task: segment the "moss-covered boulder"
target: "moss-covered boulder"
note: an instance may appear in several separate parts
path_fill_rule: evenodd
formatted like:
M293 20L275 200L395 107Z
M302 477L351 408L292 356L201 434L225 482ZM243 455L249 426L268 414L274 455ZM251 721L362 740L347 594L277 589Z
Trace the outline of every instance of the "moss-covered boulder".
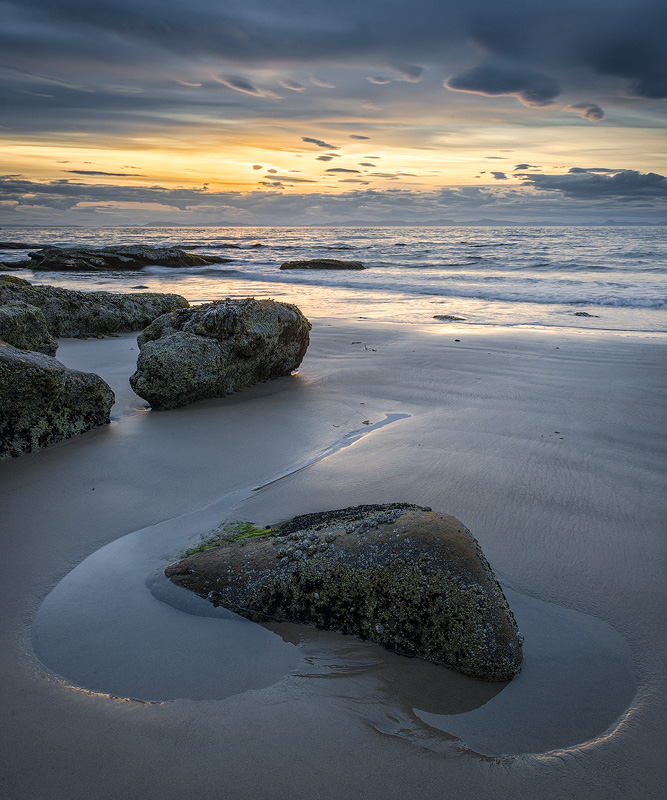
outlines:
M407 504L362 506L294 518L263 535L253 533L192 555L168 567L165 574L174 582L253 620L288 620L352 634L377 642L396 652L442 664L474 677L492 681L509 680L522 669L522 639L504 594L478 544L464 525L451 516Z
M359 261L349 261L334 259L311 259L309 260L303 260L284 262L280 267L281 270L302 269L328 270L363 270L367 268Z
M158 318L137 338L140 348L136 371L129 379L134 391L155 409L174 408L202 399L220 397L253 384L289 374L300 365L309 343L310 323L296 306L271 300L257 300L250 298L235 300L227 298L197 307L175 311Z
M31 269L41 271L64 271L139 270L146 266L155 265L176 268L199 266L223 262L230 260L192 253L178 247L161 247L137 245L123 245L125 246L89 247L63 247L48 246L29 253Z
M40 353L22 350L0 341L0 395L2 402L0 417L0 459L37 450L47 445L109 422L115 394L99 375L69 369L54 358Z
M0 340L20 349L37 351L53 357L58 349L58 342L49 332L45 316L39 308L21 301L14 301L0 306Z
M157 317L175 309L188 307L188 301L180 295L142 292L124 294L100 291L87 292L44 285L33 285L26 280L13 276L0 274L0 305L22 302L40 309L44 315L49 332L56 337L81 337L102 335L141 330Z

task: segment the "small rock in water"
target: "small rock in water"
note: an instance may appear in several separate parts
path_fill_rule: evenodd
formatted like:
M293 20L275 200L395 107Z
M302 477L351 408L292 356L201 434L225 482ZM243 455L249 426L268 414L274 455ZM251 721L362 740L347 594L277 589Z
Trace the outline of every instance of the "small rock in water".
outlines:
M300 260L288 262L284 262L280 267L281 270L297 269L342 270L363 270L367 268L359 261L347 261L335 259L310 259L308 260Z

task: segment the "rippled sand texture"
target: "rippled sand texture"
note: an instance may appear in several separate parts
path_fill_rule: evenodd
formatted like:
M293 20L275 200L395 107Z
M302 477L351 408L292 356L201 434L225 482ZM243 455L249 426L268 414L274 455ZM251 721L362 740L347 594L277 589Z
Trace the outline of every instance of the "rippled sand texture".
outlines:
M0 792L6 798L182 798L197 793L235 798L462 797L529 798L643 798L661 795L664 788L665 640L665 348L665 336L520 331L497 331L315 319L311 348L298 375L175 411L147 412L127 384L137 353L134 338L62 342L58 356L69 366L99 372L118 393L113 425L0 465L0 494L4 548L2 563L2 749ZM461 518L477 538L503 585L527 641L524 672L508 686L483 684L415 659L406 659L359 640L291 625L255 626L171 586L160 577L162 567L224 518L270 523L309 511L399 500L428 505Z

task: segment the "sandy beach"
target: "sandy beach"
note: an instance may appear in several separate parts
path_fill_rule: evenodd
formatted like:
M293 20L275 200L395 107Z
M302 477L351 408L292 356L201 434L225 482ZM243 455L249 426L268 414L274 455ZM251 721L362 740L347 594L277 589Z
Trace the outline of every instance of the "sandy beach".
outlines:
M184 798L194 793L220 798L512 798L659 798L665 794L666 641L665 632L667 338L662 334L391 323L376 320L314 317L310 349L297 375L173 411L149 412L126 382L137 362L135 335L99 340L61 340L57 357L68 366L100 374L117 393L111 425L0 465L0 499L5 552L2 561L2 758L0 796L8 800ZM417 503L454 515L473 531L503 587L526 639L524 672L508 685L487 685L355 639L292 625L256 626L177 589L162 577L164 567L221 521L242 519L265 525L312 511L395 501Z

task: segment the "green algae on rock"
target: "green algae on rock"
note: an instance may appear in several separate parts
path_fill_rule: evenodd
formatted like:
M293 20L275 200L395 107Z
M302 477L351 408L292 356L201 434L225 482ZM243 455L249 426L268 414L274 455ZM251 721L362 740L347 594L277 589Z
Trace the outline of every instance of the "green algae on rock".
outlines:
M109 422L115 394L100 376L67 368L53 357L36 352L31 352L0 342L0 395L2 399L2 413L0 417L0 459L38 450L47 445Z
M295 305L251 298L236 300L228 298L192 308L178 310L158 318L141 333L137 340L140 348L136 371L129 379L134 391L155 409L175 408L202 399L221 397L256 383L287 375L299 367L309 343L310 323Z
M171 564L164 573L174 582L255 621L273 620L306 623L371 640L399 653L440 663L472 677L493 681L509 680L522 669L522 637L501 588L479 546L465 526L451 516L403 503L355 507L299 517L277 526L268 535L237 541L229 541Z
M45 318L48 331L55 337L80 337L104 335L141 330L157 317L178 308L188 307L188 301L180 295L142 292L124 294L103 291L87 292L45 285L33 285L26 280L10 275L0 275L0 306L20 301L40 309Z
M37 351L53 357L58 349L58 343L48 330L46 319L42 311L37 307L18 300L0 306L0 340L20 349Z
M367 268L359 261L348 261L336 259L328 259L319 259L301 260L285 262L280 266L280 270L299 269L315 269L324 270L328 269L341 270L363 270Z

